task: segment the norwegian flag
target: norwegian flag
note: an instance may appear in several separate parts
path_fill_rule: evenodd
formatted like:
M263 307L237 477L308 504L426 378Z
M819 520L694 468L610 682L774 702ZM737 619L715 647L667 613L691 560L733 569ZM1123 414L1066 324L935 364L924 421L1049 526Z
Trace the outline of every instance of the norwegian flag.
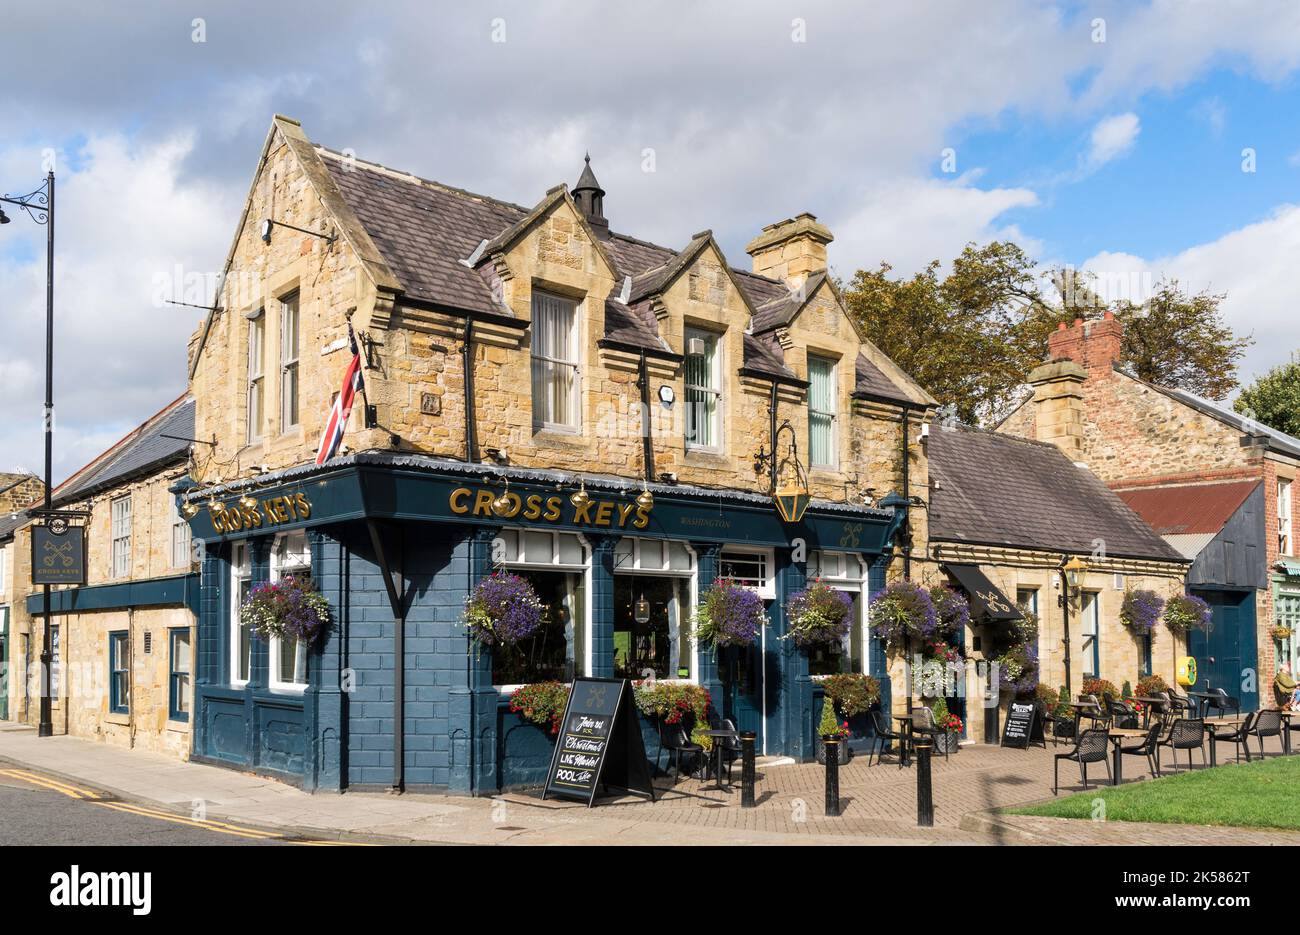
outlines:
M343 438L345 430L358 390L364 393L364 388L360 354L351 325L348 325L348 335L352 357L345 372L343 385L332 406L321 436L314 464L320 465L336 454Z

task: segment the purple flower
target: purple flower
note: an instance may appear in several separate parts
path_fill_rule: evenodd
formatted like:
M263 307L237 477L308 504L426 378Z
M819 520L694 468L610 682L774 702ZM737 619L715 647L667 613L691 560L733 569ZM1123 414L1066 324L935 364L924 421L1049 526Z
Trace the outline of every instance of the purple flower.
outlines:
M1138 634L1149 634L1157 624L1165 607L1165 601L1154 591L1147 589L1125 591L1119 616L1122 623Z
M871 624L874 634L881 637L892 648L901 647L907 637L926 639L935 635L938 630L938 617L932 598L926 589L911 581L896 581L874 595L871 599Z
M540 627L543 608L530 583L517 575L498 572L480 580L466 604L465 621L474 639L482 645L513 645L532 636Z
M701 641L719 646L747 646L755 642L767 620L763 601L753 590L739 586L730 579L721 579L709 588L701 602L697 617L697 635Z
M814 580L813 584L791 596L786 608L790 629L786 636L800 646L839 641L848 633L852 602L848 595L832 588L820 580Z
M1193 629L1208 630L1212 619L1212 612L1207 602L1195 595L1185 594L1171 597L1165 606L1164 619L1166 626L1173 632L1186 633Z

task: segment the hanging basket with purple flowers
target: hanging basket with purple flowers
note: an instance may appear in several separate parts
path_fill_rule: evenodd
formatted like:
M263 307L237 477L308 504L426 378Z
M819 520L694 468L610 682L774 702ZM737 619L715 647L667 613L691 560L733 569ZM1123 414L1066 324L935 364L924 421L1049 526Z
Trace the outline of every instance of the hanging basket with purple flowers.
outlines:
M1165 606L1165 601L1155 591L1148 589L1130 589L1125 591L1119 614L1120 622L1139 636L1149 635L1158 623Z
M295 638L309 644L330 624L330 613L327 599L314 586L310 580L288 575L276 581L264 582L254 587L241 607L240 620L262 638Z
M786 606L789 628L783 639L790 639L801 648L824 643L839 644L849 631L852 604L848 595L831 587L819 579L815 579L810 585L792 596Z
M517 575L499 571L480 580L466 602L464 620L473 640L481 646L514 645L534 635L541 625L543 607L531 583Z
M1165 605L1163 618L1166 626L1173 632L1185 634L1194 629L1203 631L1209 629L1212 618L1212 612L1208 603L1199 597L1183 593L1170 598Z
M920 585L910 581L896 581L874 595L869 603L872 634L881 637L892 651L902 648L908 638L924 639L934 636L938 627L937 613L930 593Z
M762 599L753 590L740 586L730 579L721 579L713 584L704 594L696 614L696 637L699 642L721 647L752 645L757 639L767 619Z
M941 584L930 588L929 594L935 610L937 632L942 635L949 636L962 632L970 620L969 603L963 595L946 585Z

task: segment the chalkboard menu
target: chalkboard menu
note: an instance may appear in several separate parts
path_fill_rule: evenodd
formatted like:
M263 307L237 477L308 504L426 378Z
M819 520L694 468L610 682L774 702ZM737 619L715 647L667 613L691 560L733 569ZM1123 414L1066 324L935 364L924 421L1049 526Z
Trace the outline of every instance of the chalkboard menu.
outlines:
M1043 742L1042 726L1038 714L1038 706L1034 703L1012 702L1009 706L1001 746L1025 749L1033 742Z
M577 677L571 689L542 797L552 795L585 800L590 808L598 794L613 789L654 799L654 792L629 680Z

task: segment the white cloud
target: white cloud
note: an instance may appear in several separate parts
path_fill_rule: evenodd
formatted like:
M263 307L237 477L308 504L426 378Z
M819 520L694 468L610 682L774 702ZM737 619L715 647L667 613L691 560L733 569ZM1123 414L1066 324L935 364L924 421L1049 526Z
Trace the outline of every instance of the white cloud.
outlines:
M1175 278L1192 293L1206 289L1227 295L1221 307L1227 323L1240 335L1252 333L1256 343L1247 351L1240 370L1243 384L1271 367L1287 361L1300 347L1297 291L1294 277L1295 257L1300 255L1300 205L1286 204L1276 209L1268 218L1233 231L1209 243L1197 245L1165 258L1146 259L1125 253L1101 253L1084 262L1083 267L1119 282L1136 274L1137 282L1154 284L1162 277Z
M1101 119L1094 127L1091 133L1090 146L1087 161L1090 168L1098 168L1125 154L1131 150L1140 132L1140 121L1136 114L1129 112Z

